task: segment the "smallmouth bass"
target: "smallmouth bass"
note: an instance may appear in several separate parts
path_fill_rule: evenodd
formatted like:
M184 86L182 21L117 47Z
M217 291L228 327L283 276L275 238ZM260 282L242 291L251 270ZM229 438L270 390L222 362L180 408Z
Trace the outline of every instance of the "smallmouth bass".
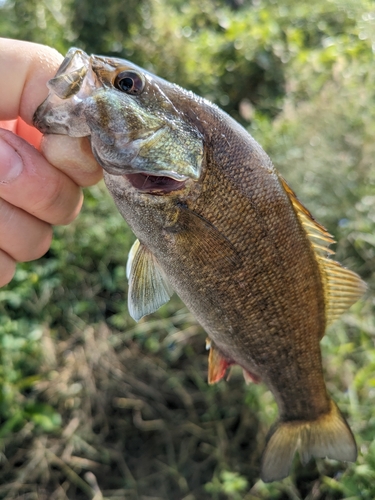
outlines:
M121 213L138 238L130 252L127 268L129 283L128 305L131 316L136 320L156 310L176 292L208 333L209 360L208 381L213 384L223 378L229 365L237 364L242 367L246 381L263 381L272 392L278 405L279 417L269 434L261 465L261 478L267 482L284 478L289 474L294 454L298 451L302 462L307 463L311 457L327 457L344 461L356 461L357 452L354 437L339 409L328 395L323 377L320 342L328 325L361 296L367 288L358 276L330 258L332 238L300 202L259 145L243 128L215 105L124 60L88 55L79 49L70 49L55 77L47 83L51 92L35 113L34 124L43 133L66 134L76 137L89 137L94 155L103 168L105 182Z

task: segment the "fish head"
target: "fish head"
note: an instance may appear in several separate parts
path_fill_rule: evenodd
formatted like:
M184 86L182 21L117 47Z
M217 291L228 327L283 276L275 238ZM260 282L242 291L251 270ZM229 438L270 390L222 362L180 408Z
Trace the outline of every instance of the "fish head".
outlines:
M168 192L181 186L187 180L197 181L201 175L203 156L203 138L199 129L175 101L177 94L188 93L176 85L171 84L126 60L93 55L89 56L81 50L72 48L67 54L55 77L48 82L50 92L47 98L39 107L34 116L34 124L42 133L65 134L74 137L89 137L94 156L107 173L117 176L128 175L137 190Z

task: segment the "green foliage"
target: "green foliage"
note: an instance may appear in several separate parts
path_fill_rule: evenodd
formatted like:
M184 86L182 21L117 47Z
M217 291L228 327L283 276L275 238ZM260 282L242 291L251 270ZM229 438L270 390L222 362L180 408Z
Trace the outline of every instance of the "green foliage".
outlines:
M73 44L90 52L123 56L216 102L245 126L266 150L301 200L337 239L337 259L363 276L369 284L368 300L358 303L328 331L322 342L328 389L349 420L357 438L360 453L356 464L349 466L321 460L302 468L297 459L290 479L267 486L257 479L260 456L266 433L278 413L271 394L262 385L245 388L236 371L228 385L207 386L204 335L176 297L148 319L136 324L127 316L125 260L134 238L124 223L102 185L85 190L84 211L71 226L56 228L52 248L42 260L19 266L14 281L0 292L0 435L8 465L0 474L0 498L21 498L21 491L33 491L38 499L50 498L64 486L70 499L93 498L102 489L106 498L212 499L374 499L375 443L375 375L374 320L375 254L375 115L374 65L375 19L372 2L365 0L322 0L312 3L296 1L159 0L94 2L79 1L59 2L8 0L0 2L0 34L49 44L64 52ZM20 459L18 448L29 448L31 457ZM97 485L85 474L88 469L99 479ZM40 491L32 490L31 484L42 484Z
M248 486L248 481L237 473L232 472L223 470L221 473L219 478L214 477L213 481L206 484L205 486L205 490L212 495L213 499L219 498L219 493L224 493L228 495L228 498L235 500L241 500L243 497L243 493L247 490Z
M117 56L122 53L123 49L124 40L129 39L131 27L139 25L143 20L142 14L148 7L148 0L128 0L125 2L121 0L116 0L106 3L101 0L72 0L70 8L72 16L72 29L74 33L72 42L90 53L114 55ZM102 36L97 36L99 32Z
M61 52L65 52L70 45L70 41L72 36L69 24L69 12L68 4L59 0L53 0L46 2L38 0L17 0L9 1L5 0L0 3L0 35L6 37L27 40L52 46Z
M20 429L28 422L32 422L43 431L51 431L60 427L61 417L50 405L38 403L32 393L33 386L41 379L41 375L37 373L42 357L38 342L43 335L42 327L35 322L30 321L25 317L19 320L11 320L9 316L2 314L0 318L0 408L1 423L0 428L0 439L6 437L11 433ZM1 291L0 299L3 305L7 302L13 306L19 307L23 296L15 291ZM19 271L16 279L19 279Z

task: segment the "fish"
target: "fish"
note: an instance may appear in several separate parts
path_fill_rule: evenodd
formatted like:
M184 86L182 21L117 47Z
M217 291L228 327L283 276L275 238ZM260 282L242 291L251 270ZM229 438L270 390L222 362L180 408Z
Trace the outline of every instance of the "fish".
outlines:
M66 134L73 137L88 137L96 160L103 167L105 183L119 210L137 238L130 252L127 265L129 314L137 321L155 311L176 292L208 334L208 383L213 384L224 378L229 367L236 364L242 368L246 382L264 382L275 398L279 414L268 435L260 466L260 477L265 482L280 480L289 476L295 452L299 453L301 463L306 464L311 458L327 457L341 461L354 462L357 456L355 438L343 415L328 393L324 380L320 342L328 326L365 293L366 286L359 276L332 259L333 238L298 199L295 193L275 168L267 154L244 128L214 104L123 59L86 54L80 49L71 48L55 76L48 83L50 93L34 114L34 124L43 134Z

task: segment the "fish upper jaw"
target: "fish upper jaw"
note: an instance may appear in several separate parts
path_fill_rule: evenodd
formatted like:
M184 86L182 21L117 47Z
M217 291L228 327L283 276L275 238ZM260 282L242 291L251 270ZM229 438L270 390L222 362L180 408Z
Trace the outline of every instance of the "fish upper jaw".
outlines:
M57 134L68 135L72 137L85 137L90 135L90 129L85 118L86 98L94 93L101 85L91 67L89 57L86 53L79 49L71 48L68 52L57 72L54 78L53 78L46 83L50 91L48 96L35 112L33 119L33 123L36 128L44 134Z
M33 117L33 124L38 130L44 134L55 134L68 135L72 137L85 137L89 136L91 132L83 113L83 108L81 102L76 98L67 105L65 101L61 101L57 96L52 96L55 98L47 98L38 108ZM75 119L72 119L72 111L74 110Z

